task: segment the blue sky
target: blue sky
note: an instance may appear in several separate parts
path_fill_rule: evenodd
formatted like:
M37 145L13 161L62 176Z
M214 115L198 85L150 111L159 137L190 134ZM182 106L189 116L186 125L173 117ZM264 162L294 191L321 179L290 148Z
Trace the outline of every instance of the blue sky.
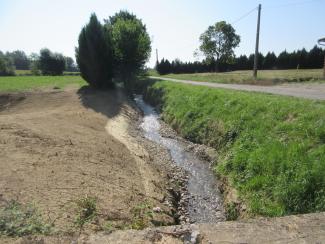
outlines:
M28 53L37 52L43 47L47 47L54 51L61 52L68 56L74 57L74 50L81 27L87 22L91 13L95 12L101 21L121 9L126 9L136 14L147 26L149 33L152 38L152 56L148 64L153 65L155 61L155 48L159 49L159 58L165 57L171 60L177 58L194 61L193 53L199 45L199 35L206 30L208 26L218 21L224 20L231 23L261 3L262 7L260 46L261 52L273 51L277 53L285 49L289 51L304 47L310 49L315 45L318 38L325 37L325 0L244 0L124 0L16 0L0 0L0 51L10 51L20 49ZM257 11L254 12L233 25L237 32L241 37L241 45L234 51L237 55L254 53Z

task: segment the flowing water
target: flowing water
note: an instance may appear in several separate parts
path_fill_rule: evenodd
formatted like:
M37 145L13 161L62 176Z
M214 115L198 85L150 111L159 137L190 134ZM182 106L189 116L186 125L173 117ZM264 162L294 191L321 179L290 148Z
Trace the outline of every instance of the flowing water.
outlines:
M153 107L145 103L141 95L135 95L135 101L138 106L144 113L144 117L141 126L144 131L146 138L167 148L169 151L175 163L180 167L187 171L189 175L188 184L188 190L190 197L188 205L189 218L191 222L217 222L225 219L224 218L221 194L218 190L216 178L208 163L201 160L192 153L185 150L185 146L179 140L162 137L160 133L160 123L159 116Z

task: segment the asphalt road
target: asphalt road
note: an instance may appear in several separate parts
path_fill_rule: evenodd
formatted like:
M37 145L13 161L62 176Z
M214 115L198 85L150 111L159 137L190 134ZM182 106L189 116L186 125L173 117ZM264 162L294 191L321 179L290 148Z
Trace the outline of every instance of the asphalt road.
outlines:
M251 85L235 84L226 84L206 82L202 82L187 80L182 80L170 78L150 76L150 78L165 80L175 82L193 85L210 87L213 88L221 88L237 90L259 92L268 93L289 96L297 97L316 100L325 100L325 83L300 83L302 84L297 83L285 84L270 86Z

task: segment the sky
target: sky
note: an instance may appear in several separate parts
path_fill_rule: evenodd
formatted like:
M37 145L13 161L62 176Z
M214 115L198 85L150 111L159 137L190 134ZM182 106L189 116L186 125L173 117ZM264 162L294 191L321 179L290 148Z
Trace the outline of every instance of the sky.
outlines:
M241 19L247 13L262 3L260 41L260 52L265 53L272 50L277 54L284 50L291 51L303 48L310 49L316 44L318 39L325 36L325 0L185 0L73 0L0 0L0 51L24 50L28 55L32 52L38 52L42 48L46 47L53 51L62 53L66 56L74 57L74 52L81 28L88 22L91 13L96 13L98 18L102 21L120 10L127 10L137 15L146 25L152 41L152 54L147 66L154 66L156 57L155 50L158 49L159 59L164 58L171 60L178 58L183 61L194 61L198 59L194 57L193 53L199 46L199 36L211 25L221 20L231 23L241 38L240 46L235 49L235 55L248 54L254 53L256 33L257 10L252 11L249 15Z

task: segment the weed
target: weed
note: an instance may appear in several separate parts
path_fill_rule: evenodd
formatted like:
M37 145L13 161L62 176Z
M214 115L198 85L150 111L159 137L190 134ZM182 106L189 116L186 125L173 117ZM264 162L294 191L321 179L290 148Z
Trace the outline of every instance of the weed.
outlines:
M134 229L140 230L145 228L148 227L150 222L153 218L152 206L148 203L146 202L144 202L136 206L132 209L133 219L132 218L131 228Z
M112 222L111 221L107 221L107 222L103 224L102 228L103 230L108 232L112 232L115 228Z
M96 217L97 213L97 209L96 202L97 202L96 198L87 196L86 197L78 199L76 202L77 206L77 216L75 222L76 225L81 228L87 223L91 221Z
M34 234L49 234L51 231L51 226L43 221L41 215L37 212L36 208L31 205L24 206L16 201L11 201L6 204L6 206L0 209L0 235L13 236L22 236Z
M232 202L231 202L225 205L225 207L226 216L227 220L233 221L231 220L237 220L239 216L238 205L236 203Z

